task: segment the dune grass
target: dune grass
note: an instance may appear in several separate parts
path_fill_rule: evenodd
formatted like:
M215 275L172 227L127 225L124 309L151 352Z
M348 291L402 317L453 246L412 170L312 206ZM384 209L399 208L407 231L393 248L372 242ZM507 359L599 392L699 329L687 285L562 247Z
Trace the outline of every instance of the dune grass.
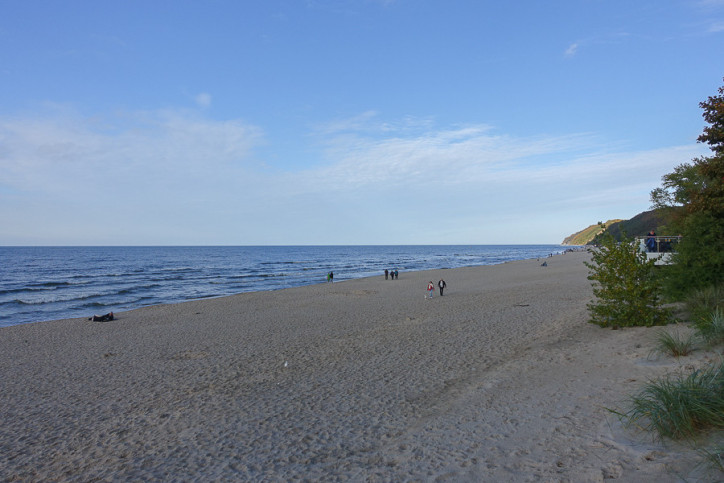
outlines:
M703 341L711 345L715 345L724 343L724 309L718 308L711 312L706 316L698 318L694 323L694 328Z
M724 285L718 285L698 290L693 293L687 298L686 303L687 307L695 320L708 317L710 314L718 309L724 309Z
M705 461L714 469L720 471L724 476L724 443L716 446L710 449L702 449L699 451Z
M693 335L683 336L679 330L666 330L665 329L657 331L656 344L653 352L678 357L689 355L695 349L695 338Z
M626 422L637 426L654 433L660 438L682 439L693 438L701 432L716 429L724 429L724 361L695 371L688 375L672 375L647 383L640 392L631 398L629 411L623 415Z

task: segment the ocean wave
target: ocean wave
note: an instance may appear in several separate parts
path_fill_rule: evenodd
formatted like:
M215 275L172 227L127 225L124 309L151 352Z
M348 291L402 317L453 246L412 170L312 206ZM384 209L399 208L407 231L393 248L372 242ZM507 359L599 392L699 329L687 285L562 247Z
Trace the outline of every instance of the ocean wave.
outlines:
M78 307L81 308L93 308L106 307L113 306L116 304L106 304L99 302L89 302L91 303L82 304Z
M178 276L162 276L164 277L156 276L152 277L148 280L155 282L159 282L157 281L163 282L170 281L187 280L187 277L185 277L181 275L176 275Z
M132 286L127 288L121 289L116 292L117 295L121 295L134 293L139 291L152 289L155 288L160 288L164 286L161 284L155 283L153 284L142 285Z
M197 294L193 295L189 295L184 297L184 300L197 300L209 298L214 298L222 296L223 295L215 294Z
M29 292L50 291L62 289L68 287L76 287L82 285L87 285L88 282L79 283L63 282L32 282L20 287L0 288L0 295L16 293Z
M19 299L14 299L7 302L4 302L0 303L0 306L16 304L14 305L34 305L34 303L29 303Z
M294 265L312 263L318 263L314 261L301 260L299 261L276 261L260 262L259 264L264 266L269 265Z
M29 298L19 298L14 300L13 302L25 305L41 305L63 303L87 300L117 294L116 290L104 293L98 292L82 294L83 293L72 293L60 294L50 297L40 297L34 300Z
M57 290L57 287L39 288L41 287L24 287L22 288L4 289L0 289L0 296L28 292L35 292L46 291Z
M87 316L89 312L124 310L152 304L160 304L246 292L278 289L322 282L326 273L333 270L336 280L345 280L382 273L385 268L396 268L401 271L409 271L493 264L517 259L534 258L562 252L563 248L550 245L520 246L451 246L276 247L88 247L56 248L0 247L3 260L3 274L0 286L0 326L44 320Z

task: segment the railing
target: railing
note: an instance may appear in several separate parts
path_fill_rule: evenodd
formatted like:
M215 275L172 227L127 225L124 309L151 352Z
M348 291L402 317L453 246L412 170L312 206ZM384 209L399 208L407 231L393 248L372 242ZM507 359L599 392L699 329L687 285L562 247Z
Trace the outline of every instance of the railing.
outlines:
M676 247L682 238L681 236L638 236L636 239L642 252L655 253L670 253L676 251Z

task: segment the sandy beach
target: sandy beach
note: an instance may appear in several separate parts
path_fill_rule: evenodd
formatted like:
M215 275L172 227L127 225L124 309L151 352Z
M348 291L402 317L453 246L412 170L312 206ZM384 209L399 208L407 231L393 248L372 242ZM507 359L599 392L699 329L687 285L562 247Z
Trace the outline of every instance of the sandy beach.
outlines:
M687 358L650 357L656 329L609 330L588 324L586 305L593 297L584 262L590 255L579 251L541 260L526 260L492 266L403 273L393 281L378 277L152 307L117 313L117 320L103 323L72 319L0 328L0 481L451 481L652 482L697 481L696 454L686 446L654 442L650 435L626 429L606 408L618 408L645 381L684 366L703 363L716 355L702 350ZM424 298L427 281L447 280L444 297Z

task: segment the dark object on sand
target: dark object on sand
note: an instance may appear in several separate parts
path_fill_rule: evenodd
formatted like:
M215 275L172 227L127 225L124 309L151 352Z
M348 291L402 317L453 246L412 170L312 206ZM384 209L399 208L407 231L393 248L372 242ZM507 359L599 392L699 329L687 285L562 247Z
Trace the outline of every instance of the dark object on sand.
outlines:
M113 312L109 313L101 316L95 315L92 317L87 320L105 322L114 320L114 318Z

